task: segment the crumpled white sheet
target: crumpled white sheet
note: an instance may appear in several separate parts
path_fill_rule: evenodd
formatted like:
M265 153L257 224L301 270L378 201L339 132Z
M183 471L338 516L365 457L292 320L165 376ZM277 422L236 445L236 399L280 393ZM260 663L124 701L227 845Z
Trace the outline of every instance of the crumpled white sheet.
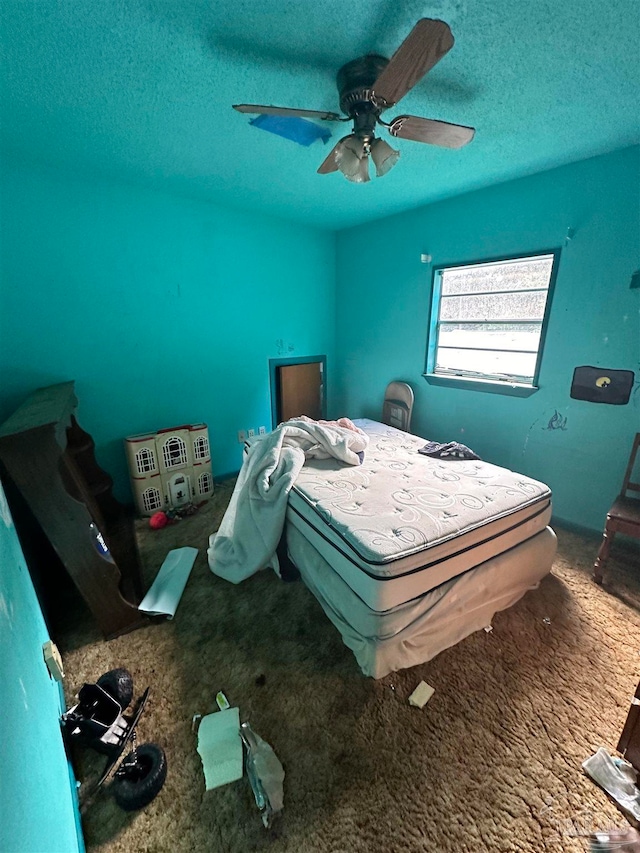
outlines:
M629 763L621 759L613 759L602 746L595 754L582 763L582 767L588 775L616 801L622 808L633 816L636 820L640 821L640 792L636 786L636 772Z
M271 564L278 570L275 552L283 530L289 492L306 458L335 458L349 465L359 465L362 459L357 455L366 449L370 438L361 432L347 428L330 426L300 418L287 421L280 425L272 432L252 443L245 458L228 507L217 533L210 535L207 560L212 572L236 584Z

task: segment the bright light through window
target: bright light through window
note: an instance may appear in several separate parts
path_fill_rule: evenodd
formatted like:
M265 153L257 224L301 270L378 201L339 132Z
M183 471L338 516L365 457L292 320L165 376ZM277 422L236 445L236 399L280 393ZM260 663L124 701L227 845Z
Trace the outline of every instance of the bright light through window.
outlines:
M548 315L549 295L557 255L549 254L463 266L441 268L434 271L433 299L428 354L427 373L453 377L512 382L534 386L537 382L545 323Z

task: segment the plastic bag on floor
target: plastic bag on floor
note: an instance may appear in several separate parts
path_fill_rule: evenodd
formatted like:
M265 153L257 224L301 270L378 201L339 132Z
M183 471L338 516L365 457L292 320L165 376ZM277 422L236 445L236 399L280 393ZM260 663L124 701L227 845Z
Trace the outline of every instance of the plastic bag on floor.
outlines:
M615 829L610 831L593 833L590 837L590 853L610 853L610 851L616 851L616 853L638 853L640 850L640 835L634 828L628 829Z
M275 815L283 809L283 790L284 770L272 747L251 729L247 722L241 724L241 736L246 748L246 768L256 803L261 813L263 823L265 827L269 828Z
M605 749L601 747L595 754L583 762L582 767L588 775L618 803L621 808L633 816L636 820L640 821L640 792L636 786L636 772L630 764L622 759L613 759Z

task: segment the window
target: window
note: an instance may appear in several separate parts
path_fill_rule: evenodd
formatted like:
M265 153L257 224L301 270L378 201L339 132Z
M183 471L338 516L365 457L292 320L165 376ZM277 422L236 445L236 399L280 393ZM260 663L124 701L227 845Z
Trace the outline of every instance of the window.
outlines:
M187 460L186 445L184 441L177 436L173 436L167 440L163 447L163 456L166 468L174 467L185 464Z
M433 288L426 372L430 376L500 382L536 387L553 282L559 253L549 253L462 266L441 267L434 270Z
M202 495L208 494L213 491L213 479L211 473L205 472L201 474L198 480L199 490L199 494Z
M209 443L206 437L200 436L195 439L194 444L194 455L195 459L206 459L209 455Z
M160 492L154 488L149 488L142 493L143 504L146 512L150 512L158 509L161 507L162 503Z
M156 471L155 458L154 453L148 448L143 448L135 454L135 458L137 470L140 474Z

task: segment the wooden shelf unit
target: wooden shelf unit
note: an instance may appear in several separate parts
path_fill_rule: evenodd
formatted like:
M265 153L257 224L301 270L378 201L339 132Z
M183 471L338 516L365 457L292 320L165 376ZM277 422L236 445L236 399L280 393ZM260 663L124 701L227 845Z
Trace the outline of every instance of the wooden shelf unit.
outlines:
M75 417L77 405L73 381L38 389L0 428L0 457L5 473L22 496L92 613L105 637L112 638L146 624L150 621L135 607L142 597L142 582L132 515L113 497L111 477L96 463L93 438L79 426Z

